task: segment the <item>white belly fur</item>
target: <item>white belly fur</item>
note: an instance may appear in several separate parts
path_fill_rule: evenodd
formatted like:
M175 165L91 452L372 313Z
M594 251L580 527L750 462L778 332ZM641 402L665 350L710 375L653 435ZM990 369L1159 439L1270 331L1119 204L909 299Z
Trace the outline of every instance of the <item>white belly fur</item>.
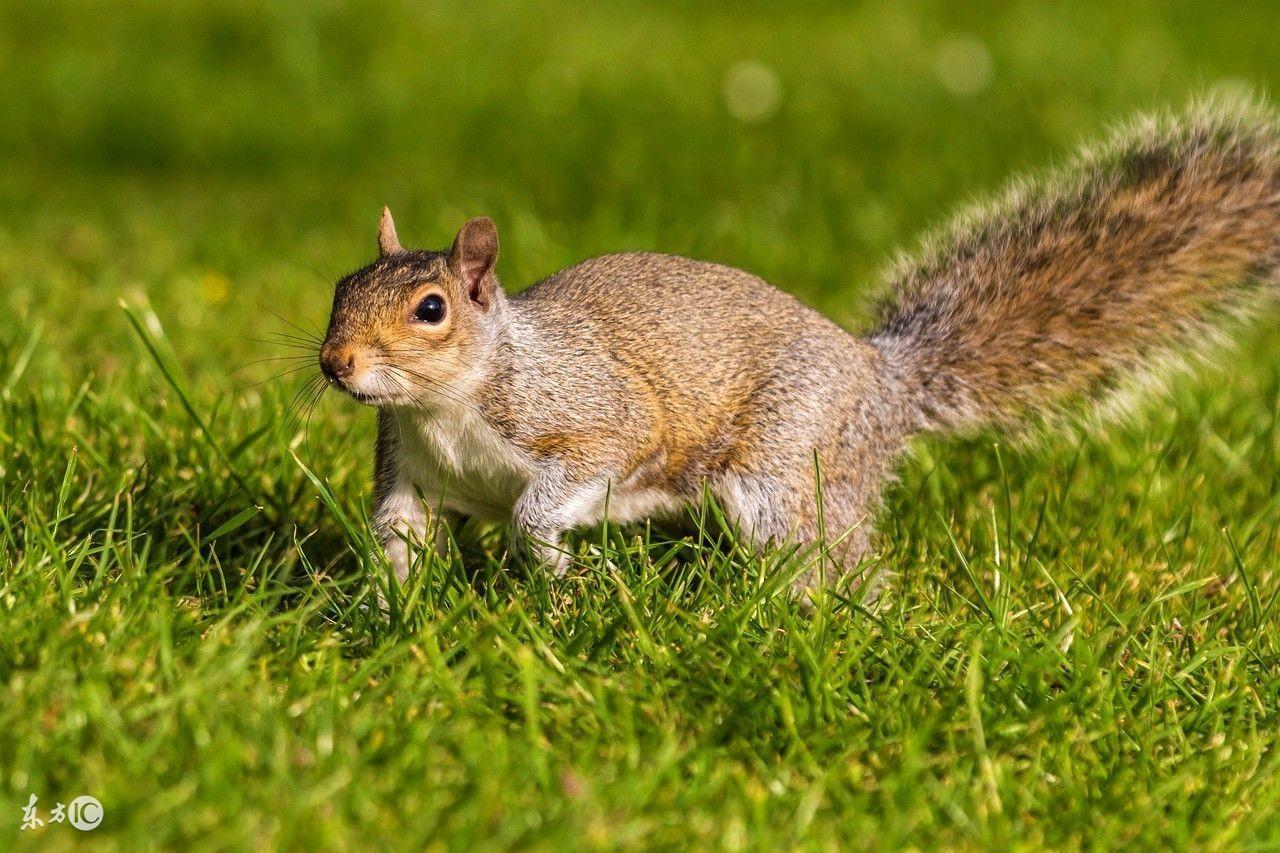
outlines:
M585 525L600 522L607 516L610 521L617 523L625 523L654 518L668 518L680 512L684 506L683 500L678 496L660 489L629 484L625 480L620 483L614 484L606 498L585 509L577 523Z
M503 522L510 520L515 503L538 470L535 461L492 429L479 415L467 409L431 417L411 411L398 414L401 449L401 476L408 479L430 504L483 520ZM633 476L613 484L607 498L574 508L575 526L594 524L606 518L621 523L677 514L684 505L681 497L662 490L639 485Z
M401 471L421 492L426 499L453 511L491 521L508 521L515 502L536 471L527 456L500 436L476 413L466 410L431 417L414 413L399 414L398 419L402 448Z

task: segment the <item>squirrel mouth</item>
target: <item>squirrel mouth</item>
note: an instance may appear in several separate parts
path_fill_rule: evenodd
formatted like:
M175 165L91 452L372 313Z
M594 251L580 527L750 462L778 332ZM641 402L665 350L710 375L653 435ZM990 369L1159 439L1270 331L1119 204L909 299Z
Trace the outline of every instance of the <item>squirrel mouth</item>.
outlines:
M358 402L363 404L374 405L380 402L380 397L354 390L343 388L343 390Z
M350 388L340 380L330 378L329 383L330 387L346 394L358 402L367 405L377 405L382 399L380 396L363 392Z

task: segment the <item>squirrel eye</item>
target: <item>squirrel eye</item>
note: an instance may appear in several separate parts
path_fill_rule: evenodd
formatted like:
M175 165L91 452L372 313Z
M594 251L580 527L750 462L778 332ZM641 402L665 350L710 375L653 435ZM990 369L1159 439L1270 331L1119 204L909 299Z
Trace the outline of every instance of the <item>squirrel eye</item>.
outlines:
M417 321L433 325L442 322L445 316L446 310L443 298L435 293L425 297L419 304L415 310L414 316Z

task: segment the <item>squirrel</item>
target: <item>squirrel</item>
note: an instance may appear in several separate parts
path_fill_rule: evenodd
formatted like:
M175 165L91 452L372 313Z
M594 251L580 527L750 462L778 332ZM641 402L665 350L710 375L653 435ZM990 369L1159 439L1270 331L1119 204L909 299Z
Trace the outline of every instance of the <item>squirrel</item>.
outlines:
M447 547L447 526L467 517L512 523L513 543L558 574L571 565L563 534L593 522L677 519L708 491L743 540L752 545L818 546L854 579L869 547L882 492L913 435L1012 427L1101 411L1227 337L1231 326L1280 294L1280 131L1268 107L1254 104L1197 103L1181 114L1140 117L1056 170L1011 184L996 200L967 209L890 268L888 293L873 331L859 338L750 272L656 252L612 254L575 264L512 296L497 279L498 236L491 218L468 220L447 251L405 250L386 207L378 227L379 259L338 281L319 364L331 384L378 410L373 522L398 579L407 580L419 546ZM813 568L794 582L802 596L828 581Z

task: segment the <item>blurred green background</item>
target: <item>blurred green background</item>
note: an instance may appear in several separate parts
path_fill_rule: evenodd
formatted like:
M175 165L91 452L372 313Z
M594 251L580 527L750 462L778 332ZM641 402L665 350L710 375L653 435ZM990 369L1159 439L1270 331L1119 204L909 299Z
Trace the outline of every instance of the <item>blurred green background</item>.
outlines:
M577 259L614 250L643 248L695 255L746 267L846 321L857 321L858 299L890 253L965 199L994 187L1016 169L1045 164L1136 108L1180 102L1205 89L1270 88L1280 70L1274 8L1270 3L1197 4L896 3L842 4L343 2L74 2L0 3L0 289L6 333L43 319L47 356L69 375L120 368L118 298L146 294L180 343L180 355L214 374L244 359L246 343L276 321L257 307L264 303L293 320L324 321L331 278L369 259L379 205L390 204L408 244L443 247L466 216L487 213L500 224L503 278L516 288Z
M293 327L323 326L336 277L373 257L379 207L390 204L406 245L444 247L467 216L493 215L501 235L500 277L514 290L585 256L645 248L712 259L752 270L851 327L860 326L886 260L928 226L1022 170L1049 164L1136 110L1178 105L1203 92L1271 91L1280 77L1280 22L1274 2L1199 3L333 2L0 0L0 726L0 846L13 837L25 798L87 792L102 797L118 844L335 846L444 840L455 846L789 846L1219 845L1276 835L1280 635L1274 619L1280 508L1280 355L1273 317L1258 327L1230 371L1176 384L1170 402L1099 438L1063 437L1000 456L990 438L920 441L882 521L882 560L903 578L892 611L877 621L847 610L816 621L784 599L750 606L756 576L711 547L672 569L636 552L628 573L588 572L571 598L484 561L501 537L469 530L477 587L446 566L426 584L431 599L394 626L328 602L335 575L354 566L365 528L341 524L367 501L373 417L347 400L322 400L307 434L285 417L301 373L277 378ZM171 383L129 326L123 300L182 375ZM254 509L246 491L287 508L282 522ZM77 836L51 826L43 839L64 845ZM308 480L291 449L333 488Z

